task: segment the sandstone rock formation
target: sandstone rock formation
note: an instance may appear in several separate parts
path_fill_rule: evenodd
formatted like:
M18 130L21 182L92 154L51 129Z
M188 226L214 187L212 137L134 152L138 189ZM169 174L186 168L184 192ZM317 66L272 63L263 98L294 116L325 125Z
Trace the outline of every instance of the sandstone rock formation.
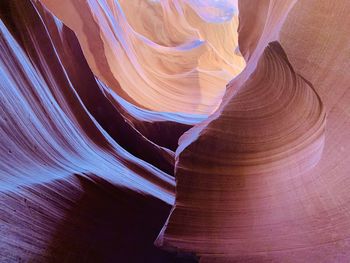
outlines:
M350 17L350 2L346 0L134 0L1 0L0 8L0 262L298 262L348 262L350 258L349 174L350 170Z

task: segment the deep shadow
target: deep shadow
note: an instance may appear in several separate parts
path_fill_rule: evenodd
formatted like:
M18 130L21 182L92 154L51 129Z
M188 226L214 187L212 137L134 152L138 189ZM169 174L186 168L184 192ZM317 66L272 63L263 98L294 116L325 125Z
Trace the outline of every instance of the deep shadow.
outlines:
M47 255L49 262L128 262L142 263L145 262L155 263L160 262L164 263L181 262L188 263L197 261L192 258L171 254L155 247L153 243L166 219L169 213L170 206L154 198L142 195L118 188L99 178L93 176L90 180L79 175L79 180L83 189L81 197L72 207L71 211L65 215L63 222L59 225L52 241L49 245L49 251Z

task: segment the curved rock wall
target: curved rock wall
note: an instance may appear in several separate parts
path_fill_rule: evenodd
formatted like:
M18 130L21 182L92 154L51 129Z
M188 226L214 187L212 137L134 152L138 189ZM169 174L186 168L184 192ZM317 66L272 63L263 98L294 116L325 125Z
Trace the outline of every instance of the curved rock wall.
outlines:
M349 233L350 111L350 47L350 3L346 0L204 0L2 0L0 6L0 262L294 262L347 262L349 258Z

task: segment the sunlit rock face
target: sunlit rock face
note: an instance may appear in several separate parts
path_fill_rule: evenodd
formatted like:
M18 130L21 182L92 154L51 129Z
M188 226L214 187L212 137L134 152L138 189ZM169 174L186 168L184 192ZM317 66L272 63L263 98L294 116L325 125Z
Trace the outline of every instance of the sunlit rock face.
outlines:
M208 114L214 111L218 106L224 93L227 82L240 72L244 66L244 61L236 50L237 46L237 32L238 18L235 4L228 1L189 1L185 0L173 1L147 1L143 0L129 1L125 0L117 1L108 0L98 1L78 1L66 0L58 2L54 0L43 0L44 4L67 25L75 32L89 64L95 75L99 78L126 100L147 109L158 111Z
M0 262L298 262L348 262L350 257L349 175L350 171L350 20L350 2L346 0L133 0L1 0L0 6Z

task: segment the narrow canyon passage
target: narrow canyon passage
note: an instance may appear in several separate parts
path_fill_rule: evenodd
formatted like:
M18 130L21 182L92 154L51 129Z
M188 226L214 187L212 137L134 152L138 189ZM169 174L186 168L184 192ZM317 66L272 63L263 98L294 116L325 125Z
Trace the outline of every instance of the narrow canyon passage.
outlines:
M350 19L348 15L350 4L348 0L132 0L1 0L0 8L0 262L202 262L348 262L350 258L349 248L350 228L349 200L350 170Z

